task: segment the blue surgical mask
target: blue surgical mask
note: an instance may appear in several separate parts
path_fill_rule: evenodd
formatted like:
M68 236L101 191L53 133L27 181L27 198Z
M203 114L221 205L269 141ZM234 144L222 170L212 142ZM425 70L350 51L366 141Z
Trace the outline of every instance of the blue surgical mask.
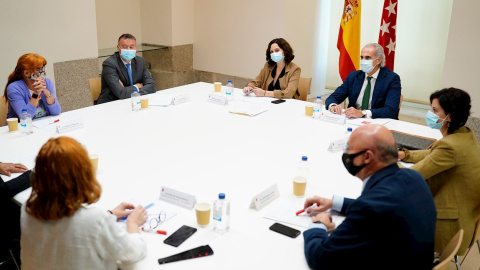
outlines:
M370 73L374 68L373 64L373 60L361 60L360 63L360 67L362 71L366 73Z
M425 119L428 126L434 129L440 129L443 125L445 120L448 116L448 115L439 123L436 122L441 118L429 110L426 115Z
M270 55L273 62L277 63L281 62L284 58L284 57L282 52L278 52L274 53L270 53L272 54Z
M122 49L121 52L121 57L125 60L129 61L133 59L135 57L136 51L137 50L130 50Z

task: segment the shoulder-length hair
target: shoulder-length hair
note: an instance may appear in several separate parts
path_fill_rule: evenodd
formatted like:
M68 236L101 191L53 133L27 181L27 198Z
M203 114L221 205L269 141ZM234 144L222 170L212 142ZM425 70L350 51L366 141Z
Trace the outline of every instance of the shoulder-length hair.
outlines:
M275 65L276 63L271 59L270 55L270 51L271 45L275 43L282 49L284 53L284 57L286 64L289 64L294 58L294 52L292 48L288 42L285 39L281 38L276 38L269 42L267 49L266 50L266 61L268 61L268 65L271 66Z
M444 111L445 115L449 114L451 120L448 125L448 134L451 134L461 127L465 125L470 115L471 103L471 99L469 94L463 90L451 87L436 91L430 95L430 103L432 103L433 99L437 99L441 107Z
M51 138L46 144L42 146L36 159L35 169L32 175L32 193L26 203L26 212L31 215L40 220L56 220L66 217L72 216L84 203L89 204L96 202L100 197L102 189L95 177L91 162L86 151L82 145L72 138L66 137Z
M17 64L14 70L8 77L6 85L4 90L4 94L5 102L8 102L7 93L7 89L8 85L15 81L22 79L24 71L33 72L38 68L45 66L47 63L46 59L41 56L37 54L32 53L28 53L23 55L18 59Z

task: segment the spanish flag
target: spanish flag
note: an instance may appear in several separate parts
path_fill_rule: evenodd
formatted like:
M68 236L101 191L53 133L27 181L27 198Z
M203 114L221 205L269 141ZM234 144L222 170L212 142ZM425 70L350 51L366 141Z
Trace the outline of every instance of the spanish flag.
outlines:
M359 69L360 53L360 37L361 15L361 0L345 0L343 13L340 25L337 47L340 53L339 62L339 72L343 82L346 79L349 73Z

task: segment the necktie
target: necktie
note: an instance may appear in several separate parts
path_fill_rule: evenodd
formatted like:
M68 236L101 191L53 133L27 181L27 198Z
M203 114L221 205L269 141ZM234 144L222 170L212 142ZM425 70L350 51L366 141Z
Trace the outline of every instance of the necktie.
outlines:
M130 65L132 64L128 63L126 65L127 72L129 77L130 83L130 85L133 85L132 75L130 67Z
M362 103L362 105L361 109L363 110L367 110L368 108L370 97L371 85L370 81L372 77L370 76L367 77L368 82L364 92Z

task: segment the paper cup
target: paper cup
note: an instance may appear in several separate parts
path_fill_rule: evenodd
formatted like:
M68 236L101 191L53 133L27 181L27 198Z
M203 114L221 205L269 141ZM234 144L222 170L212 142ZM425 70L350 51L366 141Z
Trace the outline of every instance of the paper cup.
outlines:
M305 192L307 183L307 179L304 177L294 177L293 180L293 192L295 196L297 196L301 197L305 195Z
M94 154L90 154L89 156L91 161L94 172L96 172L98 167L98 155Z
M148 108L148 98L142 98L141 101L141 108L143 109Z
M214 88L215 92L221 92L221 86L222 86L221 82L215 82L214 84Z
M9 118L8 117L7 122L9 129L10 132L17 131L18 129L18 118Z
M204 227L208 226L210 219L211 208L210 204L206 203L197 203L195 206L196 215L197 221L198 226L203 227Z
M308 116L313 116L313 105L307 104L309 105L305 105L305 115Z

